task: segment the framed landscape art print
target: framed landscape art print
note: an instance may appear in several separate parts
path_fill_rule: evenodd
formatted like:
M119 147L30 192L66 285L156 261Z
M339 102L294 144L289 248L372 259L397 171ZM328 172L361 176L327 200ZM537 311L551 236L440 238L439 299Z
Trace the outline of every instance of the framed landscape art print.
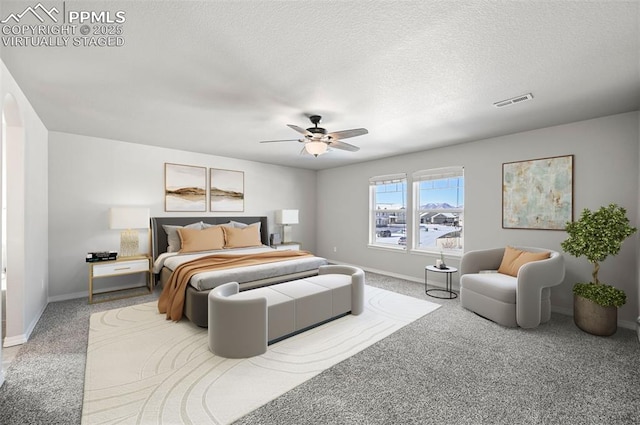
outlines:
M503 163L502 206L503 204L502 227L506 229L531 229L564 230L567 222L572 221L573 215L573 155L562 156L507 163Z
M206 167L202 167L165 163L165 211L179 211L202 212L206 211Z
M244 211L244 172L238 171L210 168L210 211L215 212L240 212Z

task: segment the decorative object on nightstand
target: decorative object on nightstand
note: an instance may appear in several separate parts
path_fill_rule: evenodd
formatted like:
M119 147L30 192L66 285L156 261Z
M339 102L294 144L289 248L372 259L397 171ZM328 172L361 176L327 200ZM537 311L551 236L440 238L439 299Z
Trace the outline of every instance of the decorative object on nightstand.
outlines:
M148 208L130 207L114 207L110 209L110 229L122 229L119 253L120 257L133 257L139 255L139 242L138 229L149 229L149 224L150 216Z
M298 210L292 209L285 209L276 211L276 223L283 225L283 232L282 243L287 243L292 242L291 237L291 224L298 224Z
M282 243L281 239L281 235L278 233L272 233L270 236L270 246L275 247L273 246L279 245Z
M113 261L117 259L118 253L115 251L100 251L98 252L91 252L87 253L86 258L86 262Z

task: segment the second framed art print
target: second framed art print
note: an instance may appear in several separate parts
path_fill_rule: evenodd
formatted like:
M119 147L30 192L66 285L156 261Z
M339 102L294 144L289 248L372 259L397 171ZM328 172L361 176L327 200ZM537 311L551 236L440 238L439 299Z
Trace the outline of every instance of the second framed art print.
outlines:
M210 168L210 211L215 212L244 212L244 172L231 170Z

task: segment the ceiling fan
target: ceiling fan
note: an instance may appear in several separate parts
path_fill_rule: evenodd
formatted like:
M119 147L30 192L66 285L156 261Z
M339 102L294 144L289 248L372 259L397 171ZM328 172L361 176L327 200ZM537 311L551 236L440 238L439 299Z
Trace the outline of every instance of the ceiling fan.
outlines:
M310 154L316 157L327 152L329 147L353 152L358 151L359 147L340 141L344 139L363 135L368 133L367 129L362 128L346 130L329 133L326 129L317 126L322 117L318 115L311 115L309 118L314 126L306 129L294 125L288 124L288 126L305 137L301 139L293 139L262 141L259 143L267 143L282 142L297 141L304 144L301 154Z

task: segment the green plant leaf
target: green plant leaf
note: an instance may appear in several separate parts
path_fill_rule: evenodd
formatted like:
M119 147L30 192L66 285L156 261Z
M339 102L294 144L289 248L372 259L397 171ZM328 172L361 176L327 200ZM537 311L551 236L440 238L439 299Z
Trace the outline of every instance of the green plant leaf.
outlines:
M620 307L626 303L626 295L624 291L609 285L589 283L576 283L573 288L573 293L588 299L604 307L611 307L609 306Z
M611 204L593 212L586 208L582 212L579 220L567 223L566 228L568 238L561 243L562 250L578 258L584 255L594 266L592 283L599 284L598 277L599 263L603 261L610 255L617 255L625 239L635 233L637 229L631 226L629 220L626 216L626 209L615 204Z

